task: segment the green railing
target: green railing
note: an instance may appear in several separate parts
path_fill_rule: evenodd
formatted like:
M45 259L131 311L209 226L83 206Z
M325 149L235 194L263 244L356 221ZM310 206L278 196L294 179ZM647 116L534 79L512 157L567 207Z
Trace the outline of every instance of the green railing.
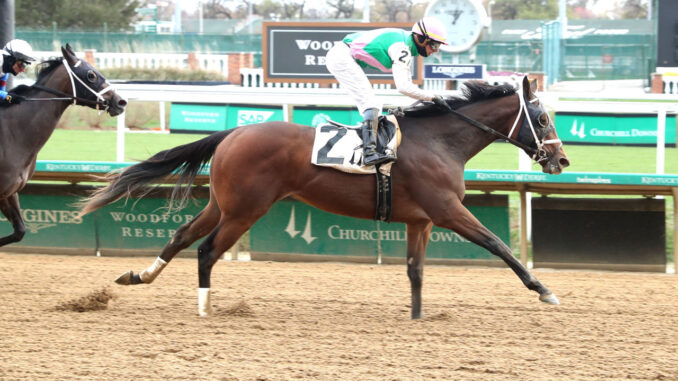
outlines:
M571 24L579 23L580 28L575 25L569 37L560 41L561 63L558 71L560 80L593 80L648 79L655 66L655 33L650 20L573 20ZM76 50L94 49L100 52L144 53L186 53L190 52L224 54L235 52L256 52L255 65L261 65L262 34L197 34L193 33L171 34L95 31L33 30L17 28L16 36L30 42L35 50L54 51L66 43L70 43ZM544 43L540 36L542 24L539 20L494 21L492 28L478 45L473 53L464 53L457 56L446 53L425 59L427 63L486 63L488 71L534 72L544 72ZM515 31L524 31L521 35ZM595 31L589 33L580 31Z

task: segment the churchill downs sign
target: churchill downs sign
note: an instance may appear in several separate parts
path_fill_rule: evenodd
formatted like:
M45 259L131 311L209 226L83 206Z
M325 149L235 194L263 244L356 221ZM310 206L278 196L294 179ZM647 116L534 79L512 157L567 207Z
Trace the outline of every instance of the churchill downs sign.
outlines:
M307 23L276 22L263 22L262 54L262 65L264 69L264 81L269 82L311 82L328 83L335 82L325 65L325 57L327 53L336 43L340 43L346 35L357 31L388 27L409 30L412 25L403 23ZM392 83L392 75L368 67L365 71L372 82L383 83ZM413 81L421 84L422 76L422 58L413 60Z

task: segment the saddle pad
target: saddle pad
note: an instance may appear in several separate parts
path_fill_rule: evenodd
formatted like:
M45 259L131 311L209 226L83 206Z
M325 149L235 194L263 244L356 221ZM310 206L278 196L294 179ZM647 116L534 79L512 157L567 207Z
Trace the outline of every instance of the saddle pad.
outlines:
M363 142L360 134L361 126L351 127L335 124L337 123L329 123L316 127L316 130L311 161L314 165L330 167L347 173L364 174L372 174L376 173L376 169L374 165L370 166L362 166L363 147L362 149ZM394 117L389 116L388 120L395 124L396 132L389 141L386 148L391 150L395 153L400 142L400 132Z

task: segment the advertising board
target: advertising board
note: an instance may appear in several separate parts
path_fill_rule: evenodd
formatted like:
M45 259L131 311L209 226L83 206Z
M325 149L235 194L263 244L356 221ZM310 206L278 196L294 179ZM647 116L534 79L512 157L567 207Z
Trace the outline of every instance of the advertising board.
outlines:
M350 257L372 258L372 262L376 262L380 248L384 259L403 259L406 255L406 226L401 223L387 223L341 216L328 213L294 200L285 200L274 205L269 212L254 225L250 232L252 252ZM497 260L492 254L455 233L446 229L434 227L430 237L427 252L427 259ZM465 203L478 219L509 245L509 237L508 196L478 195L469 195Z
M558 135L564 143L570 143L612 145L657 145L657 114L616 114L561 112L557 112L555 118L555 124ZM676 142L676 114L668 114L666 117L665 138L666 145L675 146Z
M196 104L172 103L170 114L170 129L174 132L193 132L195 133L220 131L226 129L227 106L222 104Z
M409 31L413 25L406 23L305 23L285 22L263 22L262 61L265 82L308 82L331 83L336 82L325 66L325 56L335 43L340 43L346 35L355 32L380 28L401 28ZM364 71L373 83L392 83L392 74L383 72L368 67ZM422 58L418 57L412 61L413 82L421 83Z
M485 65L465 64L426 64L424 67L424 78L429 79L465 80L470 79L483 79L485 72Z
M95 220L94 215L79 216L76 208L72 205L79 199L75 197L62 195L52 195L48 196L33 194L24 194L20 196L22 216L25 222L26 232L23 240L6 248L14 248L15 246L65 249L67 248L82 254L93 255L96 249ZM12 233L13 229L4 216L0 215L0 236L5 236Z
M293 114L293 122L299 124L317 127L320 125L326 124L328 119L341 123L349 125L358 125L363 120L356 108L322 107L306 106L308 107L300 106L295 108Z
M261 123L269 121L283 121L283 115L282 107L278 106L235 104L191 104L173 103L170 114L170 132L208 133L230 129L250 124Z

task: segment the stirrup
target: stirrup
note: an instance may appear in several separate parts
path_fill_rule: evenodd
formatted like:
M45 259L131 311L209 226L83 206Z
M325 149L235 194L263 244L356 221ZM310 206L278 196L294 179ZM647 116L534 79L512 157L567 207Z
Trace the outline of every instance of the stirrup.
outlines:
M367 166L376 165L383 163L390 160L392 158L387 155L383 155L376 153L372 154L374 155L365 156L363 159L363 165Z

